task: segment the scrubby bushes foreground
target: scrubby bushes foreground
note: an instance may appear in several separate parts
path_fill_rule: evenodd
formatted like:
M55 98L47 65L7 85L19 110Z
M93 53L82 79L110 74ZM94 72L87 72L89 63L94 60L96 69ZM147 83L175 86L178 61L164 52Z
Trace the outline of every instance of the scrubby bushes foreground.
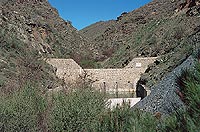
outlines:
M85 131L92 130L95 125L98 121L99 116L105 109L105 99L104 95L98 92L90 90L90 88L76 89L67 93L61 93L63 92L52 94L53 95L47 94L41 94L37 88L30 85L28 85L21 90L16 92L11 95L0 97L0 132L19 132L54 131L72 131L70 132L79 131Z
M42 94L37 88L32 85L28 85L24 88L10 95L0 97L0 132L34 132L38 131L45 132L47 131L52 132L113 132L200 132L200 121L199 123L200 115L200 64L196 64L196 70L184 72L181 76L177 77L177 83L181 89L178 92L180 97L186 105L186 110L176 111L169 117L160 118L159 113L153 115L136 110L130 109L129 105L125 103L112 111L106 108L106 97L102 94L87 87L86 88L76 89L70 92L64 93L47 94Z

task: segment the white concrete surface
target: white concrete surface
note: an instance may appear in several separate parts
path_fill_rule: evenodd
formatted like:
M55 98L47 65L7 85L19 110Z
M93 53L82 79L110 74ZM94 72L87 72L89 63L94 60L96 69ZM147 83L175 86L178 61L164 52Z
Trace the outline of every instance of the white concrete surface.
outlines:
M108 100L108 105L109 103L108 108L114 109L112 108L114 108L118 105L120 105L120 106L124 103L122 102L130 103L130 107L132 107L138 102L142 99L140 98L112 98Z

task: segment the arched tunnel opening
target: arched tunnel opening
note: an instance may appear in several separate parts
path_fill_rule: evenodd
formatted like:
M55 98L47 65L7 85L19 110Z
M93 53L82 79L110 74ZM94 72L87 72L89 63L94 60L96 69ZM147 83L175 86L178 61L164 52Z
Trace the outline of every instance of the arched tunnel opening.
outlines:
M147 96L147 92L145 88L146 83L147 81L140 78L136 85L136 97L141 97L141 99L145 98Z

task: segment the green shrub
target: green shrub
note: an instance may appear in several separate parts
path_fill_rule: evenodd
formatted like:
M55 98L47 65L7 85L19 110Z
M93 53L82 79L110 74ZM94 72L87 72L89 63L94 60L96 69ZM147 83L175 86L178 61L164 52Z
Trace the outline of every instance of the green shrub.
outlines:
M27 131L31 132L40 131L41 127L43 127L39 124L43 124L43 120L41 117L46 108L47 104L44 98L38 94L34 87L32 87L28 85L22 90L14 93L13 95L0 98L0 131L3 132L27 132Z
M183 71L181 75L178 77L177 78L177 83L180 88L180 92L181 92L183 97L182 98L185 103L186 107L186 110L182 112L177 112L177 114L175 116L176 120L176 124L179 124L179 126L176 126L176 130L185 131L191 131L196 132L200 130L200 125L199 121L200 117L200 95L200 63L197 63L195 69L196 70L187 70Z
M101 114L99 121L95 127L95 131L98 132L145 132L150 131L148 132L153 132L157 130L158 121L156 118L149 114L138 110L134 110L129 107L129 105L125 104L125 105L115 108L114 110L105 112L102 116Z
M89 88L85 88L83 89L77 89L73 91L68 94L60 93L53 96L53 108L51 113L50 122L50 126L49 124L51 130L56 132L59 131L65 131L69 132L84 131L88 130L88 131L93 129L93 125L98 121L97 119L98 115L104 111L105 107L105 99L103 95Z
M0 88L4 86L5 84L5 80L0 74Z
M84 59L80 61L80 65L85 68L94 68L99 67L98 63L93 60L85 59Z

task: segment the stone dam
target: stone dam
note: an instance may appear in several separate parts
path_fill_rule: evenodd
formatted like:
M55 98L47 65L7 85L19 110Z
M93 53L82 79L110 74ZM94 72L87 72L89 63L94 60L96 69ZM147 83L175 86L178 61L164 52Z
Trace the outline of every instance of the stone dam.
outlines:
M140 78L141 74L145 72L145 71L148 67L149 64L154 63L154 61L158 58L154 57L148 57L144 58L134 58L126 67L119 69L84 69L77 64L73 59L56 59L52 58L47 60L47 62L56 68L56 74L59 78L64 80L67 85L71 85L76 83L79 80L84 78L85 79L89 79L92 83L92 87L101 91L108 92L106 93L125 92L135 92L136 90L136 86L137 82Z

